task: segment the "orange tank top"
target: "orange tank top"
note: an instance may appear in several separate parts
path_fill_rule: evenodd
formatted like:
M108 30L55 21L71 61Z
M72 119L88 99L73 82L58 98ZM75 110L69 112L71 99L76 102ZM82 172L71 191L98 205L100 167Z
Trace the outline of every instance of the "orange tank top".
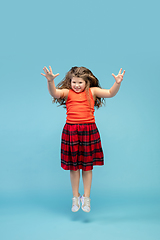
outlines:
M91 90L89 88L89 95L90 101L88 100L86 91L85 91L78 93L77 93L71 89L70 88L68 95L67 101L66 102L67 114L66 123L76 124L89 123L95 123L94 110L94 101Z

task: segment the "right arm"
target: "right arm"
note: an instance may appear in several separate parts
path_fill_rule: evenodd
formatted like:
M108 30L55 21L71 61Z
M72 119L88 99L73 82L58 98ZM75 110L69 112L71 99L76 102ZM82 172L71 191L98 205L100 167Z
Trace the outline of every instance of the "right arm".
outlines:
M45 73L46 74L41 73L41 75L45 76L47 79L48 85L48 89L51 96L55 98L66 98L68 95L69 90L67 89L56 89L54 81L54 79L60 74L58 73L54 75L52 71L51 66L49 66L50 72L45 66L43 69Z

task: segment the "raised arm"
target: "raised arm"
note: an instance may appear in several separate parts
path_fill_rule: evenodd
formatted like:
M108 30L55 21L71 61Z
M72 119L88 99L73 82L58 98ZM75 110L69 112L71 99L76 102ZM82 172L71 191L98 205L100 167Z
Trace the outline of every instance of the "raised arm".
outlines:
M67 89L56 89L55 85L54 80L59 74L60 73L54 74L56 75L53 74L51 66L49 66L50 71L46 68L48 67L44 67L43 69L45 73L46 74L41 73L41 75L45 76L47 78L48 86L49 93L50 93L52 97L56 98L60 98L63 97L63 98L67 97L68 93L69 90Z
M122 69L123 68L121 68L117 76L113 74L112 75L115 79L115 83L113 85L110 89L102 89L97 87L93 87L92 90L93 95L101 98L110 98L115 96L119 90L121 83L123 79L124 73L125 75L125 71L124 69L123 73L121 73Z

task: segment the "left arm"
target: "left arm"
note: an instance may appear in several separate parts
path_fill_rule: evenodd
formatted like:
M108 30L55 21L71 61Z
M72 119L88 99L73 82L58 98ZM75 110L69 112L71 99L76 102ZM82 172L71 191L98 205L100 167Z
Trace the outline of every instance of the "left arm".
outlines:
M124 73L125 75L125 69L121 75L122 68L121 68L117 76L116 77L113 73L112 75L115 79L115 83L113 85L110 89L102 89L97 87L93 87L92 90L92 92L95 97L104 98L110 98L115 96L119 90L121 83L123 79Z

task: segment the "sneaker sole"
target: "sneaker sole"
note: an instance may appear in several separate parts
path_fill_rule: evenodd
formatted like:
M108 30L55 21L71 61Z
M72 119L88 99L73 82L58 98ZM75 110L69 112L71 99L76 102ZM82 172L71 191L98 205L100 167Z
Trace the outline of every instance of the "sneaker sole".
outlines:
M82 208L83 211L87 213L91 212L89 211L91 210L87 211Z

